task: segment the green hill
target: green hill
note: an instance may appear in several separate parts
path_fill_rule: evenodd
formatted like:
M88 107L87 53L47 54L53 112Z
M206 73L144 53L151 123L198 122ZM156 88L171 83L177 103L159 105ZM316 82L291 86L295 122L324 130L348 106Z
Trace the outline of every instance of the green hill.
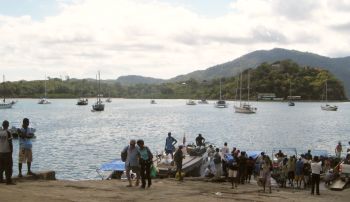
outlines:
M258 93L275 93L277 97L286 98L289 93L289 82L292 82L292 94L301 96L303 100L321 100L324 90L324 83L328 79L328 98L331 100L346 100L343 83L328 71L321 68L303 67L289 60L285 60L280 62L268 63L264 63L254 68L243 71L242 75L243 91L243 100L247 97L246 91L248 70L250 75L250 98L255 99ZM171 82L156 84L148 84L122 85L118 82L102 81L101 86L102 94L114 97L133 98L186 98L199 99L203 98L210 99L219 99L219 87L220 79L204 80L200 82L192 78L188 80L179 82ZM63 81L60 79L54 78L47 81L47 90L49 98L71 98L84 96L85 97L94 97L97 93L97 86L95 80L87 79L80 80L74 79ZM43 96L44 92L44 81L20 81L16 82L8 82L1 84L0 95L8 97L29 97L34 98ZM239 73L234 77L222 78L222 94L225 99L234 99L237 97L236 92L239 77Z

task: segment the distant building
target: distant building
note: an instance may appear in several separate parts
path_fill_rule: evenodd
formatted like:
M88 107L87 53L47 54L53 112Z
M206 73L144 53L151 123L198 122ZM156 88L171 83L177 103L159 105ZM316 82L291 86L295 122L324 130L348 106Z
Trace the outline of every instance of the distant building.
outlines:
M260 100L274 100L276 97L275 93L258 93L257 99Z
M290 100L301 100L301 96L287 96L287 99Z

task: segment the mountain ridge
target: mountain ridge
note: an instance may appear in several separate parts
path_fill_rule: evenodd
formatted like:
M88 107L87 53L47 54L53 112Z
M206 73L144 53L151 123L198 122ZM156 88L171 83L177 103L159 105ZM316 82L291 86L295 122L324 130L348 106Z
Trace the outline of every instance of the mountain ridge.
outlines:
M210 67L204 70L198 70L185 74L174 77L167 80L157 79L162 81L163 82L178 82L185 81L192 78L198 81L207 80L223 77L229 77L234 76L248 68L254 68L261 64L265 62L269 63L273 63L277 61L287 60L291 60L302 66L316 67L328 70L341 80L344 84L346 91L347 95L350 95L350 56L335 58L333 58L309 52L304 52L296 50L291 50L280 48L276 48L269 50L258 50L248 53L230 61ZM156 78L147 77L150 79L156 79Z

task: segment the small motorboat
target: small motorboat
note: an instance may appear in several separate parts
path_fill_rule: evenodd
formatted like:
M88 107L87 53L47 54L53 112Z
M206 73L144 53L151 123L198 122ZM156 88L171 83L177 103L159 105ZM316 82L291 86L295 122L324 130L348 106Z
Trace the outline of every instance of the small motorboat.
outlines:
M188 100L186 103L186 105L196 105L196 102L192 100Z
M219 100L215 103L215 107L218 108L227 108L228 106L228 102L227 104L225 100Z
M209 102L205 99L201 99L203 100L198 101L198 104L209 104Z
M84 98L79 98L77 102L77 105L88 105L88 99Z

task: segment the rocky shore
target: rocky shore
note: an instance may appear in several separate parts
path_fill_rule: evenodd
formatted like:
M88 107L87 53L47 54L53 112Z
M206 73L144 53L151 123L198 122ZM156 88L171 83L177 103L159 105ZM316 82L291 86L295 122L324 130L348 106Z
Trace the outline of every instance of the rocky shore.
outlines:
M332 201L338 202L348 201L350 197L350 190L338 191L333 191L326 189L321 183L321 196L311 195L309 190L303 190L287 188L282 189L275 186L272 190L271 194L262 192L261 187L257 186L256 181L249 184L240 185L237 189L231 189L229 182L209 182L201 178L187 178L182 182L177 181L169 178L170 179L155 179L151 188L141 189L138 187L126 188L126 181L118 180L75 181L53 180L28 180L24 179L17 181L17 185L11 186L7 186L4 184L0 184L0 202L6 202L19 201L32 202L44 201L47 202L55 201L66 202L79 201L83 202L110 201L127 201L131 202L136 201L183 201L181 202L192 201L208 202L219 201L259 201L263 202L298 201L306 201L315 202L323 201L327 202Z

